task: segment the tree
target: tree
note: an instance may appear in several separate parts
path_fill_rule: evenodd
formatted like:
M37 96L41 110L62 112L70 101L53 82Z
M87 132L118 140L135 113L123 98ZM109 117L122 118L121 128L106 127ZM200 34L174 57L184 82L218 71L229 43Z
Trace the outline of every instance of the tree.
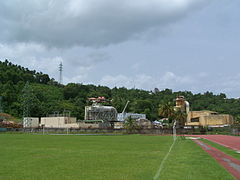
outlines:
M174 118L178 123L180 126L181 127L185 126L186 121L187 117L187 114L184 112L180 110L176 110L174 113Z
M235 122L236 124L240 124L240 115L237 115L235 118Z
M170 104L172 103L165 103L167 104L160 105L159 110L159 115L162 117L167 118L170 120L168 121L172 121L172 120L174 117L174 107Z
M151 101L149 100L136 100L135 103L132 104L134 105L132 109L133 109L133 112L137 113L141 113L146 114L146 115L148 119L153 119L151 118L153 113L152 110L153 112L153 105Z
M138 127L138 126L135 119L134 119L130 117L128 118L127 119L124 124L124 128L127 129L128 134L129 133L133 133Z

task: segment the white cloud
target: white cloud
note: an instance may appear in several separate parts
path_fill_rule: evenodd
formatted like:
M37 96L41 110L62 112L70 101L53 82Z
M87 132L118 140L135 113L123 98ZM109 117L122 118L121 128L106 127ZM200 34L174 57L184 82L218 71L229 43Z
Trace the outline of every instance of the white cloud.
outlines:
M152 90L156 87L162 90L166 88L172 89L175 91L181 91L188 90L197 93L201 92L202 93L207 91L211 91L215 93L226 93L232 97L239 97L240 85L240 74L236 74L232 76L217 76L214 80L210 78L206 78L206 73L203 73L203 78L201 73L194 75L187 75L185 76L177 75L172 72L165 72L162 76L156 77L143 74L130 77L122 75L112 76L109 75L104 77L100 80L100 84L109 86L110 87L122 87L133 88L133 87L141 89Z
M131 88L135 87L141 89L146 89L150 90L155 88L156 87L160 88L161 89L170 88L174 89L179 88L189 87L190 85L194 84L194 80L188 76L180 76L176 75L172 72L166 72L163 76L159 77L154 77L149 75L143 74L139 74L132 77L127 76L123 75L112 76L108 75L103 77L100 81L100 84L106 85L112 87L122 87L122 86L126 87Z
M126 87L130 88L128 87L133 87L133 79L128 77L124 75L110 76L112 75L108 75L104 76L100 81L100 84L103 85L105 85L111 87L122 87L122 86Z
M160 78L160 84L164 85L168 85L183 84L189 84L195 81L189 76L181 76L177 75L172 72L166 72L162 78Z
M69 76L65 75L63 78L63 83L66 84L71 82L72 83L80 83L87 82L89 85L90 81L89 83L87 80L89 71L92 69L90 68L80 68L79 70L81 71L75 76Z

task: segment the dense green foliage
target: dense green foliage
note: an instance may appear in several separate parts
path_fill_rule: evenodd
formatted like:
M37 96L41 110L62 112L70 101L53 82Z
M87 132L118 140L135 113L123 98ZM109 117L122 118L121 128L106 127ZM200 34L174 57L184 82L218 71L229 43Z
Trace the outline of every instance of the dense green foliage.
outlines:
M6 61L2 62L0 60L0 96L2 96L2 104L4 112L12 115L16 117L22 117L23 113L24 101L25 103L23 90L27 80L30 84L33 95L31 98L33 103L31 107L30 114L32 116L46 116L46 114L50 114L56 111L62 112L62 111L67 110L71 111L73 116L75 116L79 119L83 119L84 115L84 106L88 104L87 98L92 97L104 96L107 98L112 100L111 103L116 108L118 112L122 112L125 105L128 100L130 101L129 105L125 112L145 113L150 120L154 120L160 118L158 113L159 105L169 102L174 103L174 99L179 95L183 95L190 102L191 110L211 110L223 113L228 113L240 118L240 99L227 99L225 94L214 95L213 93L209 92L202 94L194 94L188 91L180 92L173 92L169 88L162 91L155 92L137 89L128 89L123 87L110 89L110 88L103 86L87 85L71 83L64 85L58 84L54 79L50 79L48 75L34 71L29 70L20 66L12 64L13 63Z
M7 180L41 180L45 179L58 180L64 179L65 180L79 179L96 180L144 180L153 179L159 168L161 162L168 151L172 141L172 137L168 136L145 136L137 135L115 136L62 136L44 135L10 134L0 134L0 144L2 144L0 151L1 156L0 161L0 179ZM158 179L181 180L189 179L194 180L207 180L218 179L233 180L234 178L221 166L195 143L189 140L182 140L179 138L172 150L172 152L166 162Z

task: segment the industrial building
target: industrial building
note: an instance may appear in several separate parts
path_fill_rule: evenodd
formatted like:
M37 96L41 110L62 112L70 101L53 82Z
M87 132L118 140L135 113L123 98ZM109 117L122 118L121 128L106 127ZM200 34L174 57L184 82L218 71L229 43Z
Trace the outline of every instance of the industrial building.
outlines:
M117 111L114 107L110 106L103 106L102 103L107 101L104 97L100 97L96 98L88 98L94 104L85 107L85 117L83 121L77 121L76 117L71 117L70 112L62 114L57 113L48 117L35 118L33 117L27 117L23 119L23 128L36 128L40 127L51 128L94 128L94 129L101 128L109 128L120 129L124 128L124 122L129 118L136 120L137 125L142 128L152 128L153 126L151 121L147 120L146 114L129 113L117 113ZM216 112L212 111L190 111L190 107L189 102L185 100L184 96L180 96L176 98L176 106L174 107L175 111L180 110L188 115L187 116L185 126L192 126L215 127L221 127L228 126L234 123L233 116L226 114L220 114Z
M90 106L86 106L85 109L85 120L93 120L93 121L97 120L101 120L109 122L112 121L117 121L117 111L114 107L110 106L103 106L99 104L97 104Z
M111 127L111 123L117 121L117 111L114 107L110 106L104 106L100 103L107 101L104 97L99 97L97 98L89 98L89 100L94 103L90 106L86 106L85 109L85 119L82 121L77 121L77 117L72 117L70 116L70 112L66 111L65 110L63 114L55 113L46 117L37 118L31 117L25 117L23 120L23 124L24 128L36 128L40 127L49 128L106 128Z
M93 103L91 106L86 106L85 109L85 115L84 120L89 122L93 121L100 121L98 120L105 122L113 122L117 121L117 113L118 115L116 108L115 108L111 106L103 106L102 103L104 103L108 101L105 97L100 97L96 98L89 98L88 100Z
M117 117L118 121L124 121L129 118L136 119L134 120L141 119L146 119L146 114L131 113L118 113Z
M39 118L33 117L27 117L23 119L23 127L26 128L48 128L71 128L75 129L82 128L99 128L103 127L103 125L101 125L105 123L97 122L91 122L77 121L76 117L60 116L56 116L52 117L43 117Z
M114 129L122 129L124 128L124 124L125 122L128 118L132 118L132 119L136 120L136 123L139 127L144 128L151 128L152 126L152 125L151 121L147 120L146 115L146 114L130 113L118 113L118 121L114 122Z

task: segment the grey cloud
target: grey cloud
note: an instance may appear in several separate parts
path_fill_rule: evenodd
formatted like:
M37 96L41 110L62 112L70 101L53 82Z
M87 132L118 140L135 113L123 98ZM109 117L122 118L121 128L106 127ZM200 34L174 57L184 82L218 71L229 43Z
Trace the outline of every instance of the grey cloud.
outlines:
M205 4L208 0L132 0L58 0L9 0L0 2L0 24L2 24L0 31L0 41L6 43L13 42L32 42L51 47L87 46L96 47L123 42L130 39L135 38L140 34L150 29L157 27L162 27L183 17L194 9Z
M93 51L83 55L80 55L77 53L76 52L71 54L67 53L62 57L67 60L73 66L92 66L92 65L106 61L107 61L111 58L107 53L100 51ZM73 52L75 51L71 51L69 52Z

